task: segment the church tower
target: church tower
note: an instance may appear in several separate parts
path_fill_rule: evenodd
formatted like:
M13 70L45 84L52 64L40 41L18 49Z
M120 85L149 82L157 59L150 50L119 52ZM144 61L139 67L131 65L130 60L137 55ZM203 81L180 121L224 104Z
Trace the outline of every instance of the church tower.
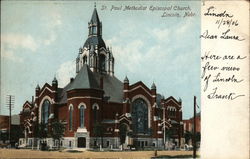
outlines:
M83 46L79 48L79 53L76 59L76 73L78 74L80 70L84 64L88 65L91 71L96 72L103 74L107 74L113 76L114 74L114 58L112 52L112 50L107 47L103 39L102 38L102 23L99 19L99 18L96 7L95 7L93 12L92 15L91 19L88 24L88 37Z

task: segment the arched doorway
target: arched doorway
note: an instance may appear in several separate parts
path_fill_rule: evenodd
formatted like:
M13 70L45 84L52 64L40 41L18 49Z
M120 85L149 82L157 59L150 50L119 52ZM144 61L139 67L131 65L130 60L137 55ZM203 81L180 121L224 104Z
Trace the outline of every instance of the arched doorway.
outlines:
M125 124L121 124L119 128L120 136L120 140L121 144L124 144L126 141L128 130L128 126Z
M86 146L86 138L84 137L79 137L78 140L78 147L81 148L85 148Z

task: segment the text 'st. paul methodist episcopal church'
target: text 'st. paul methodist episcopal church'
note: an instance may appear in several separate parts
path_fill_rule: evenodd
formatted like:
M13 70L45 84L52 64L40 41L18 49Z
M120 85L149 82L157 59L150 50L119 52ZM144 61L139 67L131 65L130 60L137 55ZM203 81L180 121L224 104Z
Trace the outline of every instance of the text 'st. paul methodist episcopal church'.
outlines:
M163 147L165 141L169 141L177 146L181 146L183 142L182 103L173 97L165 98L156 92L156 85L153 83L150 89L141 81L133 84L129 84L129 80L126 76L123 82L116 78L114 74L114 66L115 60L112 51L106 46L102 36L102 24L99 19L96 8L95 8L88 26L88 37L86 41L80 49L76 59L76 77L70 79L68 84L63 88L58 88L58 82L55 77L51 85L47 83L41 88L37 85L35 93L35 98L32 102L26 101L20 114L25 134L25 138L21 139L19 144L28 146L37 146L38 137L34 134L36 125L42 123L47 126L46 131L52 131L50 127L53 121L59 121L66 125L63 140L59 143L48 136L45 140L50 147L60 144L64 148L84 148L89 149L98 147L102 144L102 148L119 148L122 144L124 147L133 146L138 148Z

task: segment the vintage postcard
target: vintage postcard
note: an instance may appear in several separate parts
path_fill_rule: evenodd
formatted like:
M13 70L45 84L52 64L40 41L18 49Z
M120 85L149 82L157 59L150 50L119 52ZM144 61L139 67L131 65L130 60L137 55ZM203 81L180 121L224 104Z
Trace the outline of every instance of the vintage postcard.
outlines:
M0 158L156 158L203 158L208 159L249 158L249 1L184 1L67 1L63 0L43 1L1 1L1 96L0 119Z

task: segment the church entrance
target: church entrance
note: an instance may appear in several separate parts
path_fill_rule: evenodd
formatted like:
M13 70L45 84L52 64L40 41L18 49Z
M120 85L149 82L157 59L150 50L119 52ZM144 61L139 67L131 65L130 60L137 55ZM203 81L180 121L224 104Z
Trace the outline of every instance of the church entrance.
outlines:
M86 146L86 138L84 137L79 137L78 140L78 147L81 148L85 148Z

